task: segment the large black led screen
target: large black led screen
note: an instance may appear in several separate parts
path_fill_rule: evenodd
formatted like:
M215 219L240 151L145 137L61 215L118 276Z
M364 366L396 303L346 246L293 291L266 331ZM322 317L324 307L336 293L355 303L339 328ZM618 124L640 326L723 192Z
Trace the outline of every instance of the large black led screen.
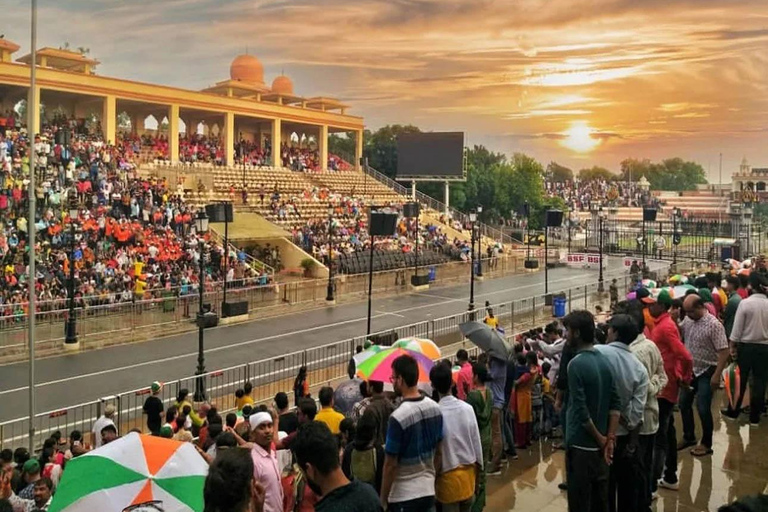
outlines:
M439 178L444 177L461 179L464 175L463 151L464 147L464 132L432 132L430 133L417 133L401 134L397 140L397 179Z

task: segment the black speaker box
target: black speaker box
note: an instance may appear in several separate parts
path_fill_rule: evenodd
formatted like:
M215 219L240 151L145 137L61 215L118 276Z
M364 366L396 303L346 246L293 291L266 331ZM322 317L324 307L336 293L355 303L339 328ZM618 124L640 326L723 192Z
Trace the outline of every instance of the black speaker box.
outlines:
M241 301L239 302L228 302L222 303L222 315L224 318L236 316L244 315L248 314L248 301Z
M420 204L417 202L408 202L403 205L403 213L404 217L413 218L418 217L420 212Z
M383 346L391 346L398 338L396 331L392 331L382 334L369 336L368 338L373 344Z
M524 263L524 268L529 269L534 269L538 268L539 264L538 265L538 260L534 259L530 260L526 260Z
M202 325L203 328L207 328L214 327L218 325L218 321L219 319L217 314L212 312L206 312L202 316L198 314L197 317L198 326Z
M563 212L560 210L548 210L546 213L546 227L561 227L563 220Z
M233 212L232 203L228 202L223 202L221 203L216 203L205 206L206 214L209 218L209 222L219 223L224 222L233 222Z
M411 285L415 286L419 286L428 285L429 283L429 276L427 275L418 275L420 276L413 275L415 276L411 276Z
M656 221L657 211L655 208L649 208L645 207L644 209L643 207L643 221L646 222L654 222Z
M369 232L370 236L391 236L395 234L398 215L394 213L387 213L372 211L370 215Z

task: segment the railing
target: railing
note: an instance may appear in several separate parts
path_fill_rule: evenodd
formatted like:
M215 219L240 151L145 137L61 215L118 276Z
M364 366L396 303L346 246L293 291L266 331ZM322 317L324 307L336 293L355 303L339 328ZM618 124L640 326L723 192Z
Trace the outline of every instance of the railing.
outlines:
M177 290L154 290L162 295L149 299L110 304L99 304L76 308L76 329L81 346L85 348L99 348L120 343L155 338L162 335L177 334L195 329L194 318L197 311L199 296L197 292L182 294ZM231 282L227 290L228 301L248 301L250 312L265 315L281 307L325 302L328 279L306 280L282 283L261 284L261 278ZM65 321L68 314L67 301L40 301L36 318L36 346L40 350L57 350L63 346ZM20 307L16 312L0 317L0 348L6 358L19 359L25 357L27 352L27 315ZM412 267L395 270L375 272L373 276L374 293L402 293L410 290L408 284L416 269ZM441 265L421 266L418 271L422 276L434 268L434 279L441 284L465 283L469 278L469 264L465 262L450 262ZM336 275L334 281L337 297L352 297L367 294L368 274ZM517 273L523 268L522 259L515 257L500 257L496 259L483 259L483 270L488 277L500 277ZM212 311L218 311L223 298L223 282L206 285L204 302L211 305Z
M246 260L249 266L258 271L264 270L274 281L275 273L275 269L269 265L248 254L245 254ZM209 231L212 240L223 247L224 245L224 238L216 229L211 228ZM230 242L229 244L228 251L234 251L238 253L242 251Z
M358 345L362 345L367 340L364 335L324 345L206 373L204 377L209 402L215 403L221 414L234 408L234 392L246 382L254 384L254 401L259 402L270 401L277 391L290 391L295 376L301 366L307 366L310 383L326 385L345 377L348 363ZM146 430L142 414L142 404L149 392L146 387L52 411L36 414L34 422L35 446L40 446L45 439L58 429L65 435L75 429L88 434L93 423L102 413L106 405L114 405L117 411L116 422L120 433L135 428ZM484 316L484 309L473 312L465 312L415 323L375 333L371 336L393 336L397 339L412 336L431 339L443 347L462 342L463 338L458 326L463 322ZM502 327L509 333L519 332L552 320L551 312L543 308L546 299L543 293L529 297L493 305L494 313ZM567 299L567 312L577 309L590 309L599 304L605 305L606 295L597 293L598 283L593 283L560 291ZM26 443L30 425L27 417L0 423L0 448L15 447ZM192 391L199 376L194 375L166 383L160 396L166 407L173 404L178 391L185 388ZM628 276L623 271L621 285L626 291L630 284ZM658 270L665 273L669 267L663 266Z

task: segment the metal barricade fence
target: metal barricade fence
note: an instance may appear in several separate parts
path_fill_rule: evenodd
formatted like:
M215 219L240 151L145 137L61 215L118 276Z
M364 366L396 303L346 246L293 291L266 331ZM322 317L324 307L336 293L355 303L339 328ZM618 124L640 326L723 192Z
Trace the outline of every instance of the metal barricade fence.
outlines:
M295 375L301 366L306 366L312 383L329 382L346 376L348 363L358 345L363 345L366 340L365 335L266 359L203 374L208 400L216 402L220 413L234 408L234 392L250 381L254 387L253 397L256 402L270 400L278 391L291 392ZM114 405L117 412L117 423L122 433L134 428L144 429L143 404L150 392L147 387L36 415L35 419L36 445L41 445L44 439L59 429L64 435L76 429L86 434L107 405ZM462 340L459 324L472 318L472 312L461 313L423 321L372 334L377 336L394 333L397 338L413 336L432 339L442 347ZM540 310L546 300L542 294L513 301L491 305L507 333L522 332L553 318ZM593 310L595 304L606 300L606 295L598 296L596 282L562 291L568 298L568 311L581 308ZM0 447L14 447L26 443L29 427L27 417L0 423ZM175 403L178 391L185 387L193 396L199 376L194 375L165 383L160 396L166 408ZM473 314L480 321L485 315L485 308L479 308ZM630 283L625 275L622 279L625 287Z

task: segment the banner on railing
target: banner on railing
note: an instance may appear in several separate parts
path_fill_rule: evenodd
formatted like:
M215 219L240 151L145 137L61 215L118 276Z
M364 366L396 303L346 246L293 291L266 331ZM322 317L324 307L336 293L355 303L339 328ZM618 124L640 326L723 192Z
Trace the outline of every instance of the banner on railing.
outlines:
M566 263L571 266L583 266L590 267L594 265L599 265L601 257L599 254L579 253L569 253L566 257Z

